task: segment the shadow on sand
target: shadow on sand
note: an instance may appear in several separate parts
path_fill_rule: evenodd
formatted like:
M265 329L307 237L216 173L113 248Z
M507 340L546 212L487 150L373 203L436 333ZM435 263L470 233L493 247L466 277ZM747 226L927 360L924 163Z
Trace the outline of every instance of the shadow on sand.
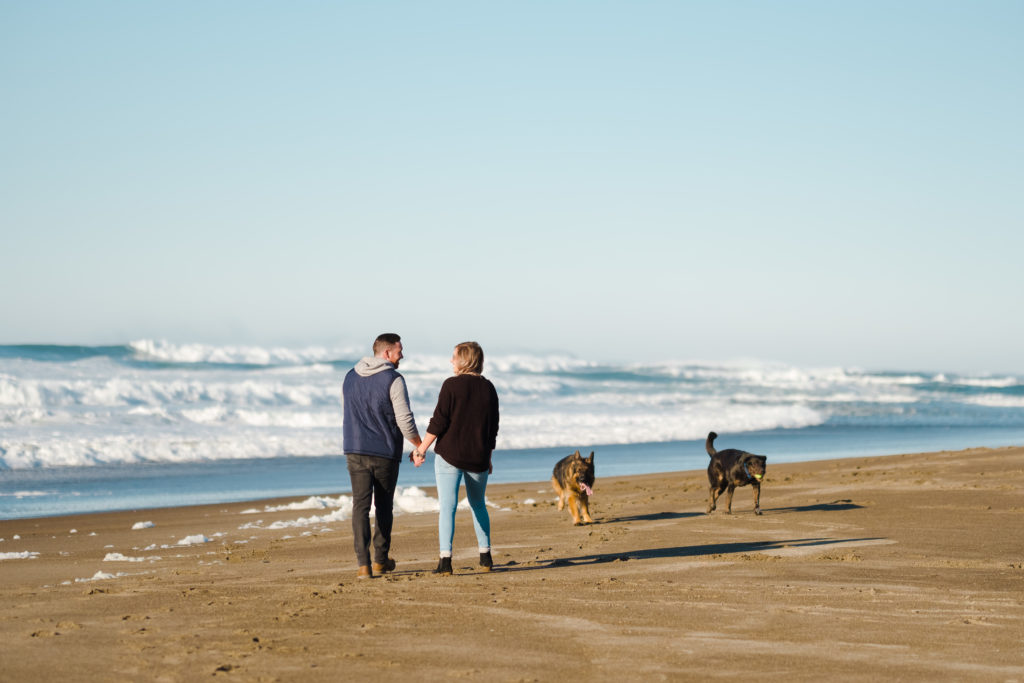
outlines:
M765 512L778 512L782 513L795 512L824 511L843 511L857 509L861 509L865 506L853 503L851 499L842 499L826 503L810 505L778 508L765 508Z
M668 520L683 519L702 516L705 513L695 512L662 512L648 514L618 517L598 518L595 523L599 525L606 524L624 522Z
M645 549L615 553L597 554L547 560L537 560L527 565L507 564L495 567L495 571L522 571L594 564L621 561L693 557L747 553L790 548L815 547L827 547L831 545L884 540L880 538L852 538L842 539L809 538L786 540L746 542Z
M702 512L664 512L630 516L599 518L595 520L595 525L625 522L671 520L707 516L709 513ZM825 503L801 506L770 508L764 508L764 512L784 513L822 511L826 512L845 511L864 508L863 505L855 504L848 498ZM734 515L743 514L744 510L738 510Z

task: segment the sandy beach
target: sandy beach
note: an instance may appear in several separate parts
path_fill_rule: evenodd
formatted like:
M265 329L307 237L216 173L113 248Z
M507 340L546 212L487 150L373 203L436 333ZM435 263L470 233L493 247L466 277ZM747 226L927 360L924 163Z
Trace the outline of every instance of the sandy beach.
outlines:
M0 678L6 681L191 681L213 676L245 681L438 680L457 678L500 681L595 680L689 680L735 677L778 680L1024 681L1024 448L1015 447L773 465L769 459L760 517L753 514L750 488L737 489L732 515L704 513L707 493L703 470L610 479L598 476L592 507L595 525L574 527L547 482L490 486L495 571L480 572L468 510L458 512L453 577L436 577L436 513L402 514L396 518L393 551L398 571L374 580L357 580L348 521L272 529L309 514L297 511L264 512L279 500L0 522Z

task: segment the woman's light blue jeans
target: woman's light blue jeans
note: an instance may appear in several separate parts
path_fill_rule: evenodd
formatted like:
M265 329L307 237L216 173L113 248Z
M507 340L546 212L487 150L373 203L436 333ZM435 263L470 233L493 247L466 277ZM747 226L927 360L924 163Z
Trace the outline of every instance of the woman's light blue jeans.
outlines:
M451 465L435 452L435 475L439 504L438 530L441 555L451 555L454 535L454 524L460 484L464 475L467 496L473 515L473 523L480 549L490 549L490 525L485 496L488 472L477 473L462 470Z

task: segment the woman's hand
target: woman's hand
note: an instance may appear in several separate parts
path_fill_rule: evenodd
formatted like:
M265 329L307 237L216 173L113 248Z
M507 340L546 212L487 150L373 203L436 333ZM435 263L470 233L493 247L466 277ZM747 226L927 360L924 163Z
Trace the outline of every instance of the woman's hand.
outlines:
M426 456L426 452L431 445L435 441L436 436L428 432L410 454L410 459L417 468L425 462Z

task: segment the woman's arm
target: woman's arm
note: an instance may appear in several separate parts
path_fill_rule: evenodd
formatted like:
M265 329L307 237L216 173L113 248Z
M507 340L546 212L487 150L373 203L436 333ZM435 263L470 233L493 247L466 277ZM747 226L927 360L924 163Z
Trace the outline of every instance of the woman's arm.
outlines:
M447 430L449 419L447 412L450 400L450 386L447 380L442 385L434 412L423 438L416 448L410 455L411 460L418 466L424 462L427 449L432 445L437 438Z

